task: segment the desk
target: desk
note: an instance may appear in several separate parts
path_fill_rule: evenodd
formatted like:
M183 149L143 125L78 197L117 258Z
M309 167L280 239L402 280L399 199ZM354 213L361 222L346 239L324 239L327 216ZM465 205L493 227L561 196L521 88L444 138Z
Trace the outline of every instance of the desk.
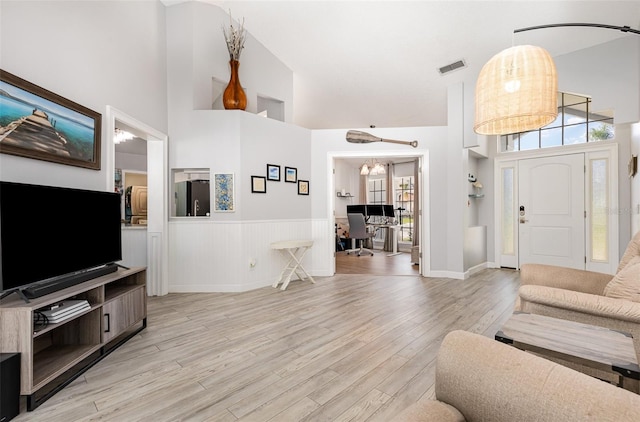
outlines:
M386 256L392 256L399 255L398 248L398 231L399 231L401 227L400 225L378 224L373 224L371 225L377 228L386 228L392 232L393 239L392 244L393 242L393 249L392 253L391 253Z
M277 250L288 260L286 265L280 274L279 278L274 283L272 287L277 288L280 283L282 283L281 290L285 290L291 280L292 275L295 273L300 281L305 279L304 274L312 283L316 283L303 267L301 263L303 258L307 251L313 244L313 240L290 240L288 241L282 241L271 243L271 248Z

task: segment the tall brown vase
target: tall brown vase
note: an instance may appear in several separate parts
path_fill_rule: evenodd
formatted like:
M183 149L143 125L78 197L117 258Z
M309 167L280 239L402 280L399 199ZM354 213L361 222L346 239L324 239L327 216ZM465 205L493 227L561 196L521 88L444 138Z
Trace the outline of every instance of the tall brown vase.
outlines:
M239 61L235 60L230 60L231 75L229 83L223 94L223 104L226 109L236 109L245 110L247 103L246 95L240 83L238 75Z

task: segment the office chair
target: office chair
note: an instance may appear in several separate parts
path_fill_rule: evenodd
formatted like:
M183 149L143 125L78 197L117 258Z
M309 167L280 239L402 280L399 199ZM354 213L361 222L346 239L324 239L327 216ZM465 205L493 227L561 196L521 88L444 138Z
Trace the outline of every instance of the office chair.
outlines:
M360 248L356 249L347 249L347 255L351 252L357 251L357 256L361 256L362 252L366 252L373 255L372 251L363 247L363 244L365 240L373 238L375 236L375 232L369 232L367 228L363 214L357 213L348 213L349 231L349 237L353 239L360 240Z

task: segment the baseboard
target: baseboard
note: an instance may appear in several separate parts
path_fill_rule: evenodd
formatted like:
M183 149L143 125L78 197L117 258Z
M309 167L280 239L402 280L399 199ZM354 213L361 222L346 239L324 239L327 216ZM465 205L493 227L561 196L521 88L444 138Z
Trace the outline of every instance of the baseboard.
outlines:
M462 280L466 278L464 273L448 271L431 270L428 275L424 275L427 277L436 278L445 278L458 279Z
M464 274L464 279L469 279L472 275L477 273L483 270L488 268L487 263L488 262L484 262L468 269Z

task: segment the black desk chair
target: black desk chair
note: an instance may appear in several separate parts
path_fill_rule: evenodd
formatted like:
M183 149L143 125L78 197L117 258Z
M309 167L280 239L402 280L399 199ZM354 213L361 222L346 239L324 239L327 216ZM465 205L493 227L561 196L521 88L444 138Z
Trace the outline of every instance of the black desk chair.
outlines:
M364 248L363 245L367 239L371 239L375 236L375 232L368 232L366 224L363 214L357 213L348 213L349 231L349 237L352 239L360 240L360 248L354 249L349 249L345 252L348 254L352 252L357 251L357 256L361 256L363 252L366 252L373 255L373 251Z

